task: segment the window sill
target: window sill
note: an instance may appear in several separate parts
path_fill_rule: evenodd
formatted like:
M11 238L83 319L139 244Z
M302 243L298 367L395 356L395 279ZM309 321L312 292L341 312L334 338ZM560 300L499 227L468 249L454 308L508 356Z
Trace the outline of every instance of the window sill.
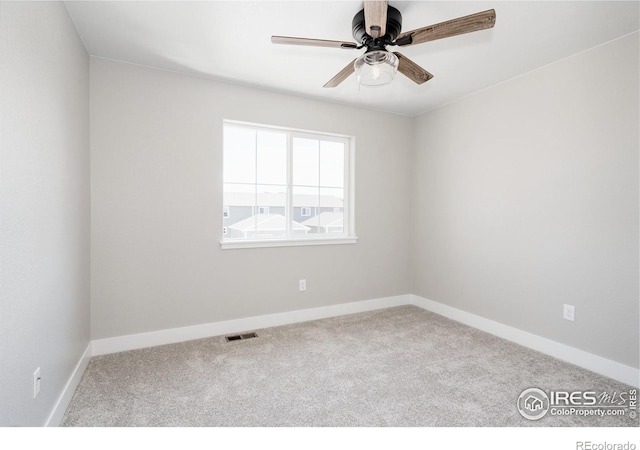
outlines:
M294 239L285 239L279 240L275 239L265 240L249 240L227 241L221 241L220 244L222 250L231 249L256 248L271 247L313 246L316 245L332 245L355 244L359 238L355 237L341 237L339 238L328 238Z

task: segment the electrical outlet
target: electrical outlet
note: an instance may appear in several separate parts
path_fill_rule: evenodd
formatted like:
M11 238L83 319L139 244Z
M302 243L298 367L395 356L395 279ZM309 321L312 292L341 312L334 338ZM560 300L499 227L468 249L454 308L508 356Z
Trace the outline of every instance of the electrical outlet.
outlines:
M299 282L299 291L306 291L307 288L306 283L306 279L300 279Z
M33 398L35 399L39 393L40 392L41 380L40 369L39 367L34 371L33 376Z
M565 320L574 321L575 319L575 307L571 305L564 304L563 307L563 317Z

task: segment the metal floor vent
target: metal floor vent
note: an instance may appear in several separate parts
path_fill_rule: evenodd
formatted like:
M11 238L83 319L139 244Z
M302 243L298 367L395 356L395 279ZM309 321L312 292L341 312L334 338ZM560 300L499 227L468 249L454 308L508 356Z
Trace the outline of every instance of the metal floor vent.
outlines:
M227 336L225 338L227 342L240 340L254 338L258 337L258 335L254 332L249 332L251 333L246 333L242 334Z

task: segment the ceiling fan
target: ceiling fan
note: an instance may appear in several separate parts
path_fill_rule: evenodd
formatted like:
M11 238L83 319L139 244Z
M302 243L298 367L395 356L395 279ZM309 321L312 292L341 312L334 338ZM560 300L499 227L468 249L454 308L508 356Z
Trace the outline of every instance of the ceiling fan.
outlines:
M489 10L428 26L411 31L401 33L402 16L399 10L387 4L387 1L371 1L365 0L363 9L356 14L352 21L352 33L357 43L341 41L281 36L271 36L271 43L282 44L339 48L346 49L366 49L365 53L351 62L323 86L326 87L335 87L356 71L360 85L379 86L391 82L397 70L419 85L431 79L433 75L400 53L387 51L386 46L408 46L494 27L496 16L494 9Z

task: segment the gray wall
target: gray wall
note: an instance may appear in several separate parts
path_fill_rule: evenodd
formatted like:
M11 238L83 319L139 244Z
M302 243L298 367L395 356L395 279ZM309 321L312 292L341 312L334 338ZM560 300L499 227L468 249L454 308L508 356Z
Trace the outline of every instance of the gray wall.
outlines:
M639 153L638 32L481 92L417 118L413 172L412 293L638 368L639 297L638 262ZM576 322L562 320L563 303L576 306Z
M77 35L63 3L1 2L0 7L0 149L1 153L0 188L1 195L0 258L1 287L0 297L0 425L43 426L89 341L89 82L89 59ZM42 385L39 397L32 399L32 375L37 366L41 367Z
M410 159L414 122L409 118L336 105L100 59L91 58L92 310L92 335L94 339L410 293L409 234L396 232L405 229L410 212ZM221 250L219 245L222 229L222 119L244 121L351 135L356 137L356 232L360 239L356 245ZM299 278L307 279L307 292L297 292Z

